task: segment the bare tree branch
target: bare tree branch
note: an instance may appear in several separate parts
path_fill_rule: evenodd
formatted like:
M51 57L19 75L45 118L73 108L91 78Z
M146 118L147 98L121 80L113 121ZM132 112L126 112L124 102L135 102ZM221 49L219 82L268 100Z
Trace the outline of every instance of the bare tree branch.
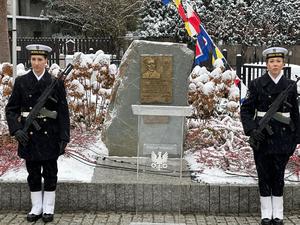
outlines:
M144 0L109 0L111 1L103 0L89 0L85 1L79 0L48 0L48 11L50 16L56 21L63 21L64 23L71 24L78 28L82 27L82 30L86 32L86 27L90 31L90 35L94 35L100 31L105 34L114 37L112 38L117 38L125 34L127 30L128 23L134 19L137 15L141 8L141 6Z

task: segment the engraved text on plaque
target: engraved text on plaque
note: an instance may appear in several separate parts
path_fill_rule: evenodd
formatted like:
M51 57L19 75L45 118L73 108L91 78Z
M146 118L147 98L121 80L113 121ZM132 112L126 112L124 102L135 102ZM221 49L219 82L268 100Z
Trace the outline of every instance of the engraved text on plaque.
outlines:
M140 89L141 103L171 103L172 101L172 55L141 55L141 82Z

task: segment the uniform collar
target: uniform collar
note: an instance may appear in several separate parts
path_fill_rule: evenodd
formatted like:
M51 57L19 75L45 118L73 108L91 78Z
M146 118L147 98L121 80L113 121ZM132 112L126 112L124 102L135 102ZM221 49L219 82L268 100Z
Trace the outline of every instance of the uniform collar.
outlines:
M285 76L281 76L281 77L277 84L272 80L268 73L265 73L260 79L262 87L267 88L270 92L271 93L278 93L284 90L288 85L288 81L286 77Z
M38 86L35 85L46 85L50 84L52 80L51 76L46 69L43 75L44 76L41 76L40 80L37 80L36 76L33 72L32 70L28 73L29 79L28 81L30 85L29 89L34 89Z
M44 69L43 73L39 76L33 71L35 70L32 70L33 73L38 81L41 79L42 79L42 78L44 75L46 70Z
M283 71L281 71L279 75L275 78L268 72L268 74L275 84L279 84L278 83L283 75Z

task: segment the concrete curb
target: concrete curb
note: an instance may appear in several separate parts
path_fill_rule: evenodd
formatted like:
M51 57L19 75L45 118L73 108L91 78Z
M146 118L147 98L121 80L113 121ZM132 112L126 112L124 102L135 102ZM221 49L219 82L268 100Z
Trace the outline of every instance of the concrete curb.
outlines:
M123 211L128 212L137 210L141 212L178 212L180 207L183 213L204 213L215 214L224 213L228 214L251 213L259 213L259 196L257 186L223 185L186 184L178 185L171 184L121 183L66 183L58 183L56 195L56 210L65 212L78 210L85 211ZM0 182L0 210L22 210L31 208L29 191L27 183L6 183ZM286 185L285 188L284 200L285 212L287 212L300 209L300 185Z

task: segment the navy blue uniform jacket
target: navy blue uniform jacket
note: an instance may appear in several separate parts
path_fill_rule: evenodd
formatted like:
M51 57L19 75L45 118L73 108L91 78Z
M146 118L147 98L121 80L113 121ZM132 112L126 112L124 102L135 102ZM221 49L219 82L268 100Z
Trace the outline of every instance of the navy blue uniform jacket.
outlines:
M18 145L18 155L22 158L32 161L38 161L59 158L57 157L65 152L60 152L59 143L62 141L69 142L70 138L70 123L68 107L66 98L66 94L63 81L59 81L52 96L58 102L55 102L49 99L46 103L45 106L48 110L57 111L57 119L47 118L38 118L37 121L41 127L41 130L37 131L32 125L28 130L29 142L27 146ZM18 129L22 129L25 121L25 117L21 117L21 112L29 112L37 102L38 99L45 89L51 82L52 79L50 74L46 71L42 78L38 81L32 71L24 75L16 78L12 93L5 108L7 121L10 134L13 135Z
M247 95L241 107L241 121L246 135L250 135L252 130L258 127L258 122L262 117L256 117L256 111L267 112L267 111L272 103L280 93L288 87L293 81L283 76L276 85L267 73L262 76L250 82L250 83ZM286 101L289 104L282 104L278 111L279 112L290 112L291 124L285 124L272 118L269 124L274 134L270 136L266 130L262 130L266 137L265 141L261 142L259 150L267 154L287 154L292 155L295 150L296 144L299 143L299 111L297 99L297 89L295 85L295 88L289 92Z

